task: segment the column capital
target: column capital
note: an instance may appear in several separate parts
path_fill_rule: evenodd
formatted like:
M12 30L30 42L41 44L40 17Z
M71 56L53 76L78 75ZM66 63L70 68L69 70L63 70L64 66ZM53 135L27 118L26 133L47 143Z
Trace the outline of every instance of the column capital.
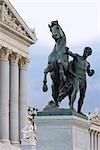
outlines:
M18 62L21 57L18 53L14 52L12 52L9 56L9 58L10 62L14 64L18 64Z
M11 54L12 51L10 50L6 47L0 46L0 60L8 60L9 54Z
M19 61L19 65L20 69L25 69L26 71L27 67L28 63L29 63L29 59L25 57L21 57Z

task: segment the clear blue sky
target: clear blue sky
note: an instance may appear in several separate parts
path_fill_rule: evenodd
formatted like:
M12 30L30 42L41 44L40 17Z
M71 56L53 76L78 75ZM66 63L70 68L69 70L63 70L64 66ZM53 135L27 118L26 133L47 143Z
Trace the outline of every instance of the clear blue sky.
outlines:
M85 101L83 109L86 112L94 111L97 106L100 111L100 99L99 101L100 93L100 70L99 64L100 58L100 4L99 0L50 0L52 1L46 0L11 0L10 1L30 28L35 28L36 33L38 40L38 42L30 47L30 57L31 63L29 64L28 71L28 105L31 105L38 108L44 108L47 103L52 99L51 94L51 90L50 86L51 82L49 76L48 79L49 90L47 93L43 93L42 90L43 71L47 64L47 58L49 54L52 50L54 45L54 42L51 36L51 34L48 27L48 23L49 23L53 20L58 20L60 25L61 25L66 35L67 39L67 45L70 49L72 51L81 55L84 47L89 46L93 49L93 53L89 60L96 73L93 77L89 78L90 77L87 78L88 82L88 86L86 94ZM66 107L67 107L67 103L68 101L67 99L63 101L61 106ZM76 102L77 104L77 99Z

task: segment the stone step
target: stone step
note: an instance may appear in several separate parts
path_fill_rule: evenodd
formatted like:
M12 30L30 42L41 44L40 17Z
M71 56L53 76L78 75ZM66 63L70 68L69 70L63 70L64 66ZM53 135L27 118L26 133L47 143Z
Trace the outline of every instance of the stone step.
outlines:
M0 150L21 150L21 148L14 146L10 144L4 144L0 143Z

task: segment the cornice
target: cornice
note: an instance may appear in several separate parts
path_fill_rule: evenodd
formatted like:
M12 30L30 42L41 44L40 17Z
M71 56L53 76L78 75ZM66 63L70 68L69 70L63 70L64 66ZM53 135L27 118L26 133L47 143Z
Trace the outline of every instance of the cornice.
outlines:
M22 39L31 44L36 44L34 43L36 42L31 39L21 34L12 28L5 24L0 21L0 26L8 31L13 34L17 36Z

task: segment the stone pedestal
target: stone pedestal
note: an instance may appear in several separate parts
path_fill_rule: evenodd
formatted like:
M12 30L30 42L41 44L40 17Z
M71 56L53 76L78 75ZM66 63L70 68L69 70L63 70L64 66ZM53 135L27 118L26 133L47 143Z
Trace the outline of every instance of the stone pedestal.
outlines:
M90 125L89 121L85 119L78 116L72 115L58 115L52 116L54 115L48 116L44 115L46 116L37 116L35 119L37 127L37 150L90 150L90 146L89 131L88 132Z
M22 139L21 142L21 150L36 150L36 143L33 143L35 142L31 139Z

